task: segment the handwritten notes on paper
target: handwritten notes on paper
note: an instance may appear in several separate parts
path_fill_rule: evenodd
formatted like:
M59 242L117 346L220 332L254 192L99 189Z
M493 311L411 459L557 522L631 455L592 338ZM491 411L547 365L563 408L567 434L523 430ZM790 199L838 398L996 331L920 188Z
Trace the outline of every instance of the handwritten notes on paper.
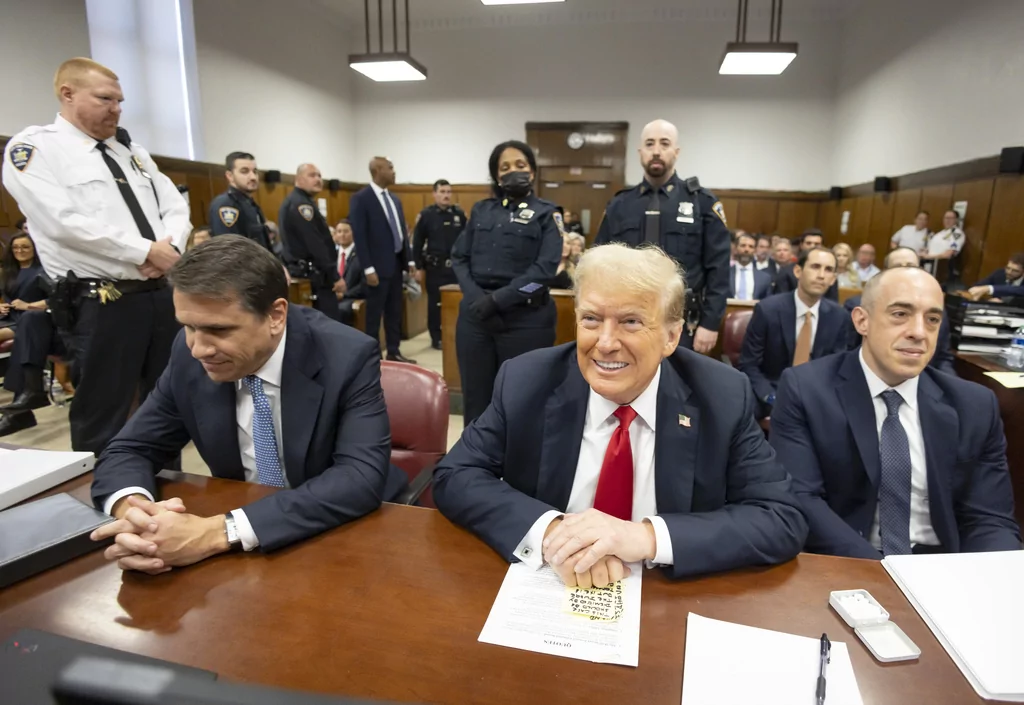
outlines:
M565 598L564 611L573 615L586 617L592 620L616 621L622 617L624 610L624 588L622 580L605 587L580 588L580 587L565 588Z
M548 565L536 571L521 562L510 566L480 635L479 642L589 661L638 666L642 570L639 564L630 565L632 573L613 587L595 590L568 590L554 571Z

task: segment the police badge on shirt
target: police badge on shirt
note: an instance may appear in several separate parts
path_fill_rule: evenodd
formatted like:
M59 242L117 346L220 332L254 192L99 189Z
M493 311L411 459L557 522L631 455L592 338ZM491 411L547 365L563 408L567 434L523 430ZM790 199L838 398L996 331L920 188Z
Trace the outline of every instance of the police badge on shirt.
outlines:
M310 221L313 219L314 213L314 209L312 205L304 204L298 205L298 212L305 220Z
M238 218L239 212L237 208L224 206L224 207L219 208L218 213L219 218L226 227L230 227L234 225Z
M25 170L34 154L34 146L23 143L19 143L12 146L9 151L9 157L12 164L19 172Z

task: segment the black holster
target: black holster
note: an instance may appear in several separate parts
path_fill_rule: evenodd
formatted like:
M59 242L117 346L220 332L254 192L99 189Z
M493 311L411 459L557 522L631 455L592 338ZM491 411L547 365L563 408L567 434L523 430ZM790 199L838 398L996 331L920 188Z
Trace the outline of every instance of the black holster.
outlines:
M39 276L39 284L46 295L47 305L54 323L58 329L69 330L73 328L76 318L77 309L76 305L80 288L79 278L71 271L64 277L59 277L55 280L44 273Z

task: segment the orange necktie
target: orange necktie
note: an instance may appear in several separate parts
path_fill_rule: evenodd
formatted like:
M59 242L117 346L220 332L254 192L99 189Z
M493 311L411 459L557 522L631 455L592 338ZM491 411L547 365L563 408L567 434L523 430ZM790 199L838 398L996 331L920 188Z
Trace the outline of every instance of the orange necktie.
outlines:
M804 322L797 339L795 351L793 359L793 366L797 366L810 361L812 329L812 313L809 311L804 314Z

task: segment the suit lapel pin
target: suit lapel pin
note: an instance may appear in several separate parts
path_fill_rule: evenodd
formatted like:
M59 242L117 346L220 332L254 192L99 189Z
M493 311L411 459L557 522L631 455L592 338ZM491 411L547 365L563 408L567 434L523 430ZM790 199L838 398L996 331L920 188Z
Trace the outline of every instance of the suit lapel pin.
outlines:
M689 416L680 414L678 416L678 422L680 426L687 428L691 428L691 420Z

